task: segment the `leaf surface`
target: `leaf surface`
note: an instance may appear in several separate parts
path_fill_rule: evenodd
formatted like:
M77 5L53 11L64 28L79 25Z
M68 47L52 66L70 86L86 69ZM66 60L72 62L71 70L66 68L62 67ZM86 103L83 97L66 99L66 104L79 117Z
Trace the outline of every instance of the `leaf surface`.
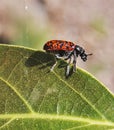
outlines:
M2 45L0 45L0 130L61 130L103 130L114 129L114 97L112 93L107 90L103 84L98 81L91 75L87 72L79 68L78 68L76 73L73 74L67 78L65 76L65 69L66 63L60 60L57 65L54 69L54 71L50 72L50 69L55 62L55 58L51 55L41 51L38 51L22 47Z

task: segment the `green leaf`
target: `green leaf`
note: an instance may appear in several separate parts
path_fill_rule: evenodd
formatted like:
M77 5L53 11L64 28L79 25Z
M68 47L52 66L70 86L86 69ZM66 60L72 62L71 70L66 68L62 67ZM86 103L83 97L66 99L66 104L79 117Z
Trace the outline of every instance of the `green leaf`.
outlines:
M78 130L103 130L114 129L114 97L112 93L107 90L103 84L98 81L91 75L82 69L78 68L76 73L72 73L68 78L65 78L65 67L66 63L60 60L54 70L54 71L50 72L51 66L55 63L55 59L53 55L40 51L19 47L14 46L0 45L0 130Z

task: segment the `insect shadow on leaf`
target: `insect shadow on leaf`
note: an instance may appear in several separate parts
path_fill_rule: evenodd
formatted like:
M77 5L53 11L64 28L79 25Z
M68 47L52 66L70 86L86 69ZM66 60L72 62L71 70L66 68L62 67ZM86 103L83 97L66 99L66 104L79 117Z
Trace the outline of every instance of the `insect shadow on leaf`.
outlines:
M55 57L54 59L53 55L45 53L40 51L38 51L34 52L26 61L25 64L28 68L29 67L39 66L39 69L42 69L48 67L46 66L51 67L55 62Z
M59 59L61 60L57 59L58 62L59 60L58 68L63 68L67 66L67 63L63 60Z

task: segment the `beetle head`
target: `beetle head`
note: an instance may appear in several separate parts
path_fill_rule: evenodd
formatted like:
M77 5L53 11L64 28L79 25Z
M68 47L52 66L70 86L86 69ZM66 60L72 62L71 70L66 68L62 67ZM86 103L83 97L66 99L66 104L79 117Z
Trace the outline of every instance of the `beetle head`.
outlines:
M87 56L88 56L92 55L92 53L88 54L86 54L84 49L81 47L77 45L76 46L75 48L77 56L79 55L84 62L87 60Z

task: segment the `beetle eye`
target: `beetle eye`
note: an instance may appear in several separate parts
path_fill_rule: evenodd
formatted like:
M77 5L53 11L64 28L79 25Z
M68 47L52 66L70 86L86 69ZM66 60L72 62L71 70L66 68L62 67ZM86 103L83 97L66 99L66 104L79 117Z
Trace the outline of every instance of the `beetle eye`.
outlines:
M85 52L84 51L81 47L77 47L77 51L81 54Z
M79 47L75 48L79 51L80 51L80 48Z

